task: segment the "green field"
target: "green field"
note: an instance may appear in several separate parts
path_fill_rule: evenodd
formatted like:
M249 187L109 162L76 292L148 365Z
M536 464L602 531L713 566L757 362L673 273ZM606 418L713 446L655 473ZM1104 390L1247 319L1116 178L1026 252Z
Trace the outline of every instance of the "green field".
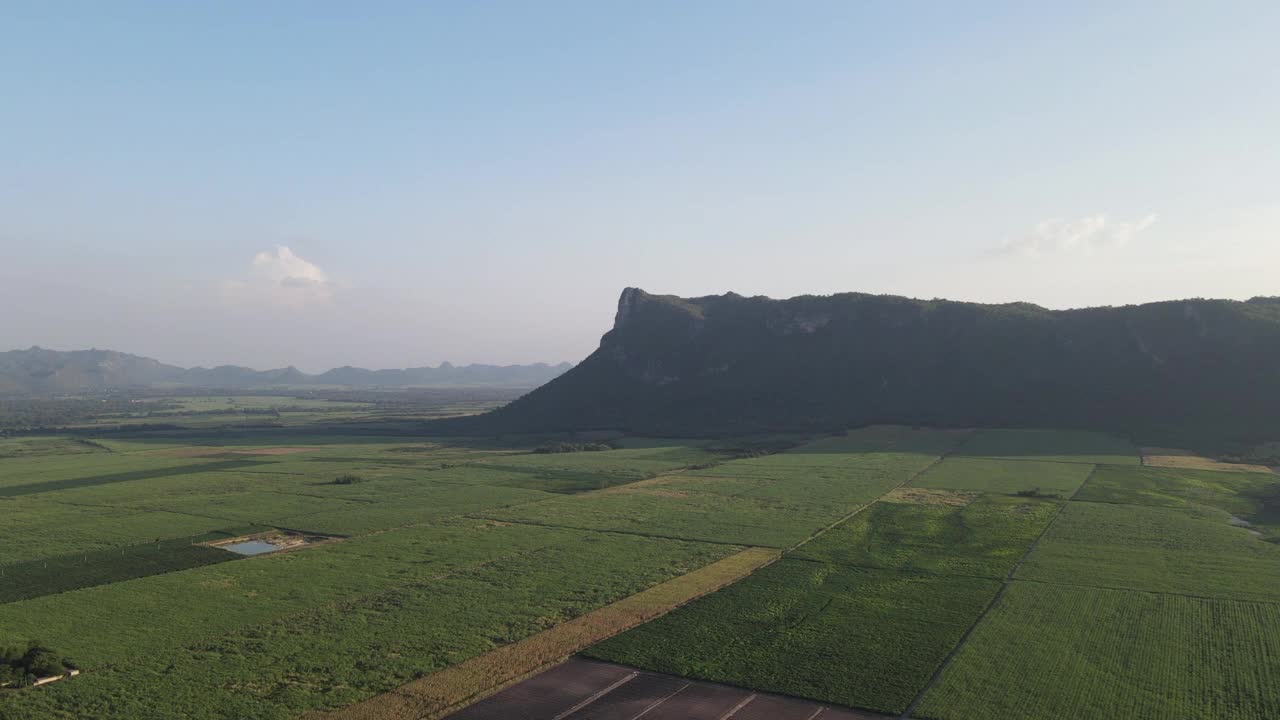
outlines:
M991 495L970 500L962 499L963 505L929 504L918 502L879 502L793 552L794 557L851 566L908 570L953 575L971 575L998 578L1004 578L1059 511L1059 503L1027 498L1014 498Z
M1139 465L1141 460L1138 450L1127 441L1107 434L1081 431L1021 429L990 429L976 431L958 453L965 456L1093 464L1118 464Z
M1280 604L1201 599L1172 595L1016 582L978 628L913 716L938 720L1060 720L1067 717L1079 720L1257 720L1280 717Z
M857 433L848 438L826 438L784 453L758 458L728 461L711 468L694 470L653 481L603 491L519 505L508 509L481 513L485 518L593 530L629 532L656 536L781 548L792 546L914 477L931 464L954 442L949 433L920 431L899 438L901 450L870 451L867 440Z
M101 550L87 551L74 554L0 565L0 604L73 590L224 562L238 558L235 554L196 543L233 537L239 532L217 532L194 537Z
M448 408L411 406L402 418L393 403L292 402L296 397L178 398L158 429L120 431L121 418L100 418L101 434L0 437L0 644L38 639L81 666L83 674L51 686L0 692L0 718L22 720L89 717L115 720L295 718L311 710L340 708L457 664L751 547L785 550L782 561L595 647L593 654L649 668L898 714L915 701L967 631L974 632L919 708L939 718L1071 716L1072 702L1090 712L1113 701L1136 716L1267 720L1274 715L1276 607L1280 607L1280 545L1268 542L1279 485L1273 475L1141 468L1127 442L1089 432L864 428L845 433L705 439L611 437L612 450L535 453L537 448L582 448L581 437L435 438L421 436L417 419ZM289 552L246 558L197 543L277 528L335 537ZM1183 619L1205 638L1172 632L1169 650L1147 636ZM1160 651L1175 663L1155 674L1143 670L1143 653ZM1035 699L1040 684L1059 676L1074 684ZM1211 694L1206 710L1177 714L1196 693ZM987 676L1014 689L994 700ZM243 427L243 417L271 420L260 427ZM1003 586L1010 590L978 621ZM1115 679L1097 683L1094 666ZM1256 527L1233 526L1232 514Z
M1094 469L1093 465L1085 463L1046 462L1023 460L999 460L959 457L949 457L923 474L911 484L916 487L1010 494L1033 492L1039 495L1069 498L1079 489Z
M19 704L0 704L6 718L43 718L55 713L104 719L171 718L285 718L313 708L332 708L359 700L551 626L727 555L733 548L621 536L535 529L478 529L473 526L450 529L455 532L498 532L505 537L447 544L455 549L408 576L392 569L412 553L388 562L387 551L426 553L445 536L429 532L354 549L335 546L146 579L165 582L163 589L145 587L142 581L118 584L120 591L86 604L74 593L0 607L0 625L10 631L27 629L9 619L57 613L58 621L41 629L46 641L65 648L75 644L95 669L74 683L62 683ZM164 592L172 593L162 609L135 606ZM88 644L72 640L80 627L97 629ZM137 635L143 614L151 615L152 633Z
M1280 545L1264 542L1246 530L1228 524L1226 514L1220 511L1197 513L1182 510L1131 505L1072 502L1016 574L1018 578L1068 584L1131 589L1225 598L1280 601Z
M660 671L893 713L902 712L997 591L999 582L987 579L947 577L850 568L798 560L783 560L724 590L589 649L590 656Z
M1088 483L1075 498L1079 500L1108 503L1144 505L1187 509L1216 508L1248 521L1269 538L1280 538L1280 484L1274 474L1247 472L1227 472L1176 468L1100 466Z

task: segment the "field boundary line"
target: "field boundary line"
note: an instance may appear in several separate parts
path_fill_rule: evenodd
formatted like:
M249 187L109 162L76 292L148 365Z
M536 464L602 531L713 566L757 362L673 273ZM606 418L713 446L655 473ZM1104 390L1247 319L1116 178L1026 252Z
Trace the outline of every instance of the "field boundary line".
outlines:
M1098 471L1099 464L1095 464L1091 470L1086 476L1084 480L1067 499L1068 502L1073 502L1077 496L1094 478Z
M816 531L806 538L785 549L783 553L790 553L802 546L817 539L883 499L887 495L899 489L909 485L925 473L940 464L946 459L965 445L977 433L971 432L952 448L934 458L931 462L876 498L860 506L828 525Z
M641 672L637 670L633 670L630 674L616 681L555 716L552 720L560 720L595 702L601 698L635 679Z
M978 455L960 455L959 458L964 459L990 460L999 461L1044 463L1070 465L1103 465L1125 467L1141 467L1141 464L1125 463L1108 463L1091 460L1072 461L1064 460L1040 459L1032 457L1009 457Z
M709 540L680 536L646 533L634 531L593 528L588 528L539 522L527 520L516 520L475 515L464 515L468 519L554 529L609 534L625 535L650 539L672 540L685 542L727 546L741 548L755 548L773 550L783 552L782 548L719 540Z
M588 646L660 616L734 582L777 560L782 555L777 549L750 548L617 601L515 642L495 649L342 709L327 712L313 711L302 716L306 720L387 720L412 717L421 720L434 720L559 663Z
M1061 516L1071 501L1065 500L1060 502L1057 512L1006 575L999 590L943 660L925 685L919 692L900 716L898 720L909 720L920 704L941 678L967 643L972 634L995 608L999 606L1015 580L1015 574ZM1090 475L1097 470L1096 463Z
M1064 582L1032 578L1016 578L1014 582L1021 582L1072 588L1118 592L1140 593L1144 594L1183 598L1193 600L1217 602L1244 603L1268 606L1280 605L1280 599L1272 600L1264 600L1223 596L1213 596L1169 591L1149 590L1116 586Z

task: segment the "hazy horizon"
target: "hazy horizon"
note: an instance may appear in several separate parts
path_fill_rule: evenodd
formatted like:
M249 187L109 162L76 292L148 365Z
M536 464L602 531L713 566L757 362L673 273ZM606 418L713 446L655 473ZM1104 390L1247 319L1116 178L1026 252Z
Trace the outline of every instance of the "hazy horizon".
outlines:
M6 93L0 169L0 348L115 349L178 365L327 368L578 362L595 348L626 285L686 297L733 292L774 297L854 291L985 302L1027 301L1055 309L1196 297L1241 298L1280 294L1273 270L1280 262L1280 98L1273 92L1280 7L1272 3L1083 3L1062 7L816 2L802 4L662 3L607 8L591 3L446 7L391 2L369 7L330 3L205 6L124 3L6 3L0 69Z

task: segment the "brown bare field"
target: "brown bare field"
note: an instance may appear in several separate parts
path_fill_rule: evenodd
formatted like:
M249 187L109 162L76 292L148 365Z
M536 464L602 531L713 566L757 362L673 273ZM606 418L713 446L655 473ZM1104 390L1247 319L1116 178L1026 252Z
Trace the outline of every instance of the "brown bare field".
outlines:
M981 493L938 489L933 489L909 487L900 487L889 492L879 501L910 504L961 507L966 506L978 497Z
M333 712L311 712L302 717L307 720L433 720L545 669L586 647L668 612L688 602L727 585L776 560L780 551L762 548L751 548L512 644L505 646L351 706Z
M1265 466L1239 463L1227 463L1196 455L1190 451L1170 448L1144 447L1141 450L1143 464L1148 466L1219 471L1272 473L1271 469Z

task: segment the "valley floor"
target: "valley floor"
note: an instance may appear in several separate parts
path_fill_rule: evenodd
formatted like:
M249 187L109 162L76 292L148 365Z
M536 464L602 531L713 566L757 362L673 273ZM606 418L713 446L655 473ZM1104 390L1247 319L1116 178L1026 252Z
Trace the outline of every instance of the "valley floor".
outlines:
M656 688L667 675L701 687L730 686L846 712L947 720L994 718L1280 718L1280 519L1276 475L1251 468L1182 462L1144 465L1137 449L1116 438L1094 433L1018 430L948 431L882 427L823 437L754 437L729 441L623 438L609 451L536 452L537 440L437 440L411 435L310 433L305 426L265 430L120 433L88 443L56 438L0 439L0 646L38 639L82 668L80 676L47 686L0 692L0 718L435 718L579 653L638 671ZM323 537L287 551L242 557L221 548L229 538Z

